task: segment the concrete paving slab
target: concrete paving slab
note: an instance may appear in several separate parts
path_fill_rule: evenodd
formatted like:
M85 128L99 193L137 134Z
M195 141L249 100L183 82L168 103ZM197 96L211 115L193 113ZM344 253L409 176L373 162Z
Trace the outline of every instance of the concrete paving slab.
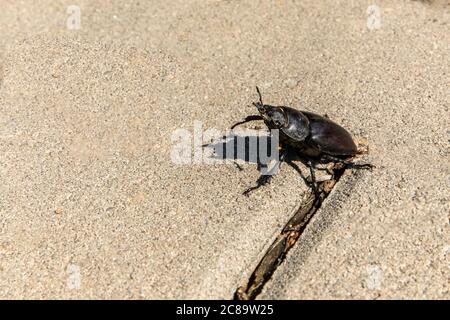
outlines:
M259 299L404 299L449 299L449 255L450 235L449 228L450 194L449 130L450 122L449 111L450 99L448 86L450 70L448 61L449 37L447 32L449 19L442 20L441 12L429 7L422 7L420 3L381 2L384 13L384 23L366 43L351 34L341 34L342 42L353 41L351 61L347 61L344 66L361 85L355 85L351 101L343 107L354 110L351 123L363 123L370 144L373 161L378 167L373 173L360 172L357 176L347 176L341 180L285 261L266 285ZM373 50L364 49L373 40L380 44ZM355 73L355 67L363 60L363 71ZM362 114L364 119L356 120Z
M376 2L382 13L379 23L376 9L364 1L241 2L221 1L78 1L82 17L80 30L67 30L67 8L73 1L17 1L5 6L7 13L0 17L2 76L0 96L0 159L1 163L0 236L0 297L9 298L231 298L235 289L244 283L263 254L300 202L306 187L291 168L283 169L271 185L246 198L239 194L257 179L256 167L248 163L242 172L231 166L176 166L170 161L171 135L177 128L193 129L195 119L205 126L221 129L255 111L249 105L255 98L254 85L259 84L267 103L290 105L329 116L360 138L369 140L371 153L367 159L379 165L379 170L342 180L297 247L299 255L320 249L327 237L340 239L342 232L335 225L352 228L349 234L362 243L345 250L360 258L356 268L340 246L329 246L326 255L308 253L308 260L315 268L306 275L306 262L292 254L261 297L275 298L348 297L417 297L422 291L426 297L448 297L448 270L443 253L448 247L448 133L448 59L448 8L445 1ZM369 239L386 244L380 250L369 250ZM346 281L329 282L337 274ZM379 285L380 274L390 280ZM420 239L419 252L411 245ZM406 265L399 272L398 260ZM430 282L422 276L428 271ZM298 289L299 280L307 284Z
M274 235L283 225L298 204L298 194L288 193L289 187L304 188L302 180L292 171L283 171L273 184L250 199L241 195L242 191L254 184L259 173L254 165L245 165L242 173L232 164L201 165L176 165L171 161L172 133L179 128L192 129L195 120L209 122L200 115L206 109L220 108L230 119L235 117L232 109L205 102L203 90L214 90L210 87L185 89L193 75L184 72L174 59L162 53L122 47L117 43L103 44L74 38L40 36L24 42L7 56L1 94L1 218L1 269L0 294L2 298L231 298L235 290L245 279ZM230 124L217 118L218 129L226 129Z

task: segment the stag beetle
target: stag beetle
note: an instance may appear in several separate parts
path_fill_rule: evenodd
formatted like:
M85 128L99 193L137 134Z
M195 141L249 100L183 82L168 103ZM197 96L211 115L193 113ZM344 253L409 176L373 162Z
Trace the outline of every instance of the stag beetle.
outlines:
M371 164L359 164L351 162L351 158L360 153L349 132L341 126L332 121L326 116L321 116L311 112L301 111L285 106L275 106L264 104L260 90L256 87L257 92L259 96L259 102L253 102L253 105L259 110L259 115L253 115L247 116L244 120L233 125L230 129L234 129L237 126L251 121L262 120L270 130L275 129L279 129L279 139L281 152L279 162L283 162L289 149L293 149L306 160L306 163L310 170L311 183L314 191L318 192L314 169L317 162L326 163L330 162L341 163L347 167L362 169L371 169L375 166ZM257 185L246 190L243 194L247 195L252 191L268 183L272 175L261 175L257 181Z

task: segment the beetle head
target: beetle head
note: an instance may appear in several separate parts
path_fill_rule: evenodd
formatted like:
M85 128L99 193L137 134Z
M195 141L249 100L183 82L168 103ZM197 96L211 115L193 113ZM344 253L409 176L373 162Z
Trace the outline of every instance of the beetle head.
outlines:
M259 102L254 102L253 105L256 106L260 114L270 129L279 129L287 126L288 122L287 116L282 108L275 106L267 105L262 102L262 96L260 91L258 87L256 87L259 97Z

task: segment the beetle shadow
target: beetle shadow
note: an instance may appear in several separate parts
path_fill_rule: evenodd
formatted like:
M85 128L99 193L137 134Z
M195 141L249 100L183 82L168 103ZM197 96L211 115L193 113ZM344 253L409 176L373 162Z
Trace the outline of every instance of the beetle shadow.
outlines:
M207 143L201 147L212 149L212 151L209 155L209 159L222 160L231 160L234 165L241 171L244 170L239 163L252 163L257 165L257 169L261 172L263 168L267 168L267 163L261 161L259 154L259 147L262 142L271 146L266 149L270 151L272 146L278 149L278 141L269 136L253 135L239 135L231 133L231 134L222 137L222 141ZM304 167L308 167L308 159L299 155L299 154L290 149L287 149L285 157L281 162L293 168L307 185L311 187L311 183L308 179L309 175L305 176L300 166L296 163L300 162ZM257 142L257 149L249 144ZM273 159L272 154L268 154L268 159ZM278 154L275 160L279 162L280 158ZM263 137L265 141L261 141L261 137Z
M259 170L266 165L261 160L258 152L261 141L261 136L248 134L246 135L239 135L231 133L231 134L222 137L221 141L205 144L201 147L211 149L211 151L208 155L210 159L219 160L231 160L240 171L244 169L238 164L243 162L256 164ZM270 146L275 141L269 136L264 136L267 142ZM256 143L256 150L255 145L251 146L250 143Z

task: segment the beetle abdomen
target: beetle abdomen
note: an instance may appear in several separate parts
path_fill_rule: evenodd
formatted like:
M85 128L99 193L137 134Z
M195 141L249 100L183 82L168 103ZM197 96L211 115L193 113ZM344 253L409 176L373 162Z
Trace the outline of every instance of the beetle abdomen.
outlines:
M349 132L339 125L324 117L308 112L303 112L310 119L310 129L311 131L310 138L319 148L322 152L336 156L351 156L356 154L357 148Z

